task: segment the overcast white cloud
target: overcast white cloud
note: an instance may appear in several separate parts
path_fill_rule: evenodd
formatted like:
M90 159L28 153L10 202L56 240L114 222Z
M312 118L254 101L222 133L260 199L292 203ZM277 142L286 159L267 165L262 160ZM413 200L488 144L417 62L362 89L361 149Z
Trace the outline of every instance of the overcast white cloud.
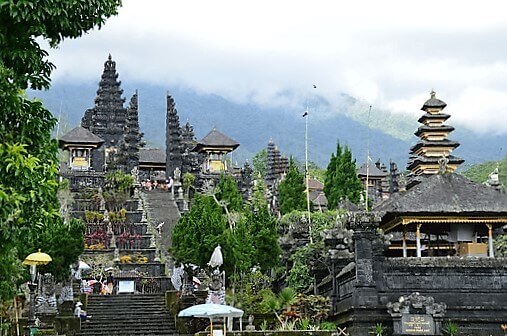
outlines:
M318 84L318 94L332 100L342 91L379 108L386 108L396 112L420 114L419 108L428 97L430 89L436 89L438 97L446 101L454 124L464 124L479 132L507 133L507 21L505 15L507 5L501 1L462 2L454 1L340 1L258 0L254 1L220 0L211 1L125 0L118 16L109 20L101 31L94 31L79 39L66 41L50 55L58 68L53 79L96 80L107 54L111 53L117 62L122 80L138 80L168 85L180 84L205 92L211 92L239 101L253 100L265 104L300 104L310 93L312 84ZM302 101L292 101L283 92L299 92Z

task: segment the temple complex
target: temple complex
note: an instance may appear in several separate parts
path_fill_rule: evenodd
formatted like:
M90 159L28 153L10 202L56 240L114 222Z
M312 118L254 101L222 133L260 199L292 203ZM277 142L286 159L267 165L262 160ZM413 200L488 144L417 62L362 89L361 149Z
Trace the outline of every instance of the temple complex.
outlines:
M373 324L380 323L393 335L442 335L443 321L456 321L465 334L477 336L501 336L499 327L507 315L507 268L504 260L496 257L493 242L507 224L507 197L499 184L498 171L492 172L486 184L477 184L453 172L464 160L450 154L459 144L446 138L454 128L443 124L450 116L441 112L447 106L432 93L421 109L426 113L418 120L422 124L415 134L421 140L410 149L410 180L407 186L395 163L391 162L389 168L379 161L370 166L363 165L357 172L374 203L372 211L363 211L345 199L339 204L343 212L331 213L335 223L321 232L322 241L317 256L321 264L307 264L314 294L326 295L330 301L330 319L351 336L368 335ZM68 153L68 162L62 165L61 175L69 179L73 196L71 215L86 222L86 251L82 259L102 271L105 266L114 270L120 294L142 293L159 294L163 303L162 293L176 286L167 275L170 262L166 262L172 227L191 204L189 187L184 195L182 184L185 172L195 175L194 191L209 191L225 173L233 176L245 201L250 199L252 187L252 170L247 161L243 167L232 167L232 153L240 144L214 127L202 140L196 140L193 127L188 122L181 127L173 96L167 95L166 126L166 150L143 148L142 134L139 129L137 91L125 108L115 63L110 56L105 63L94 107L85 111L81 124L59 139L60 148ZM266 172L267 198L273 213L277 208L277 189L288 168L288 162L271 139L267 146ZM289 260L295 248L308 245L311 240L311 222L304 216L300 222L281 228L280 243L285 261ZM115 190L105 172L119 168L133 177L135 182L132 190ZM315 212L328 209L322 182L310 178L308 188ZM156 188L139 193L140 181L164 181L174 177L173 190ZM192 292L193 280L185 282Z

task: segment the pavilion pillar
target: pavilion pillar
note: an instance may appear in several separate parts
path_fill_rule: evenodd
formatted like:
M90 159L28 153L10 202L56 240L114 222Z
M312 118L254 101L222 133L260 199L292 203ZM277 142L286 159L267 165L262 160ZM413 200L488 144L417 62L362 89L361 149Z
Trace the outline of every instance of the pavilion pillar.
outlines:
M492 224L486 224L486 225L488 229L488 238L489 256L490 258L494 258L494 250L493 239L493 235L492 230L493 232Z
M417 257L421 257L422 256L421 251L420 231L422 224L417 224L416 227L416 247Z
M407 250L406 233L406 225L402 225L403 230L402 235L402 239L403 257L406 258L407 256Z

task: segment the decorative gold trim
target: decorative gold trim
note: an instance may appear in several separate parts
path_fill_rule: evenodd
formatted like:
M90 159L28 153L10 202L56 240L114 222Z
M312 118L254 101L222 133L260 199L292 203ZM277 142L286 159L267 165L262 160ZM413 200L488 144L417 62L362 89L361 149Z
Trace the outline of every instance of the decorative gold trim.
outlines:
M385 233L400 225L408 225L413 223L422 224L507 224L507 216L498 216L494 217L490 216L482 217L458 216L430 216L426 217L416 216L402 216L394 219L381 227Z

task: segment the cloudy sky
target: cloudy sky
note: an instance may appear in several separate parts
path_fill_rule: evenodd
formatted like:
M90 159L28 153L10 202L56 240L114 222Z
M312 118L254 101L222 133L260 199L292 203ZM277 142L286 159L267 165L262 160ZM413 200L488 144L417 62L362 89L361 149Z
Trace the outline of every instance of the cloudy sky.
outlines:
M501 1L414 1L258 0L254 1L226 0L205 1L199 0L172 1L168 0L125 0L118 16L110 19L101 30L94 31L77 40L65 41L60 48L51 52L51 60L59 67L54 74L54 81L70 80L96 81L109 52L116 59L122 81L141 81L165 85L183 85L201 92L214 93L239 102L251 101L262 104L302 104L294 100L286 92L296 93L303 100L312 95L321 95L332 101L341 93L347 93L377 108L416 115L432 89L448 104L446 111L452 115L452 125L464 124L478 132L507 133L507 4Z

